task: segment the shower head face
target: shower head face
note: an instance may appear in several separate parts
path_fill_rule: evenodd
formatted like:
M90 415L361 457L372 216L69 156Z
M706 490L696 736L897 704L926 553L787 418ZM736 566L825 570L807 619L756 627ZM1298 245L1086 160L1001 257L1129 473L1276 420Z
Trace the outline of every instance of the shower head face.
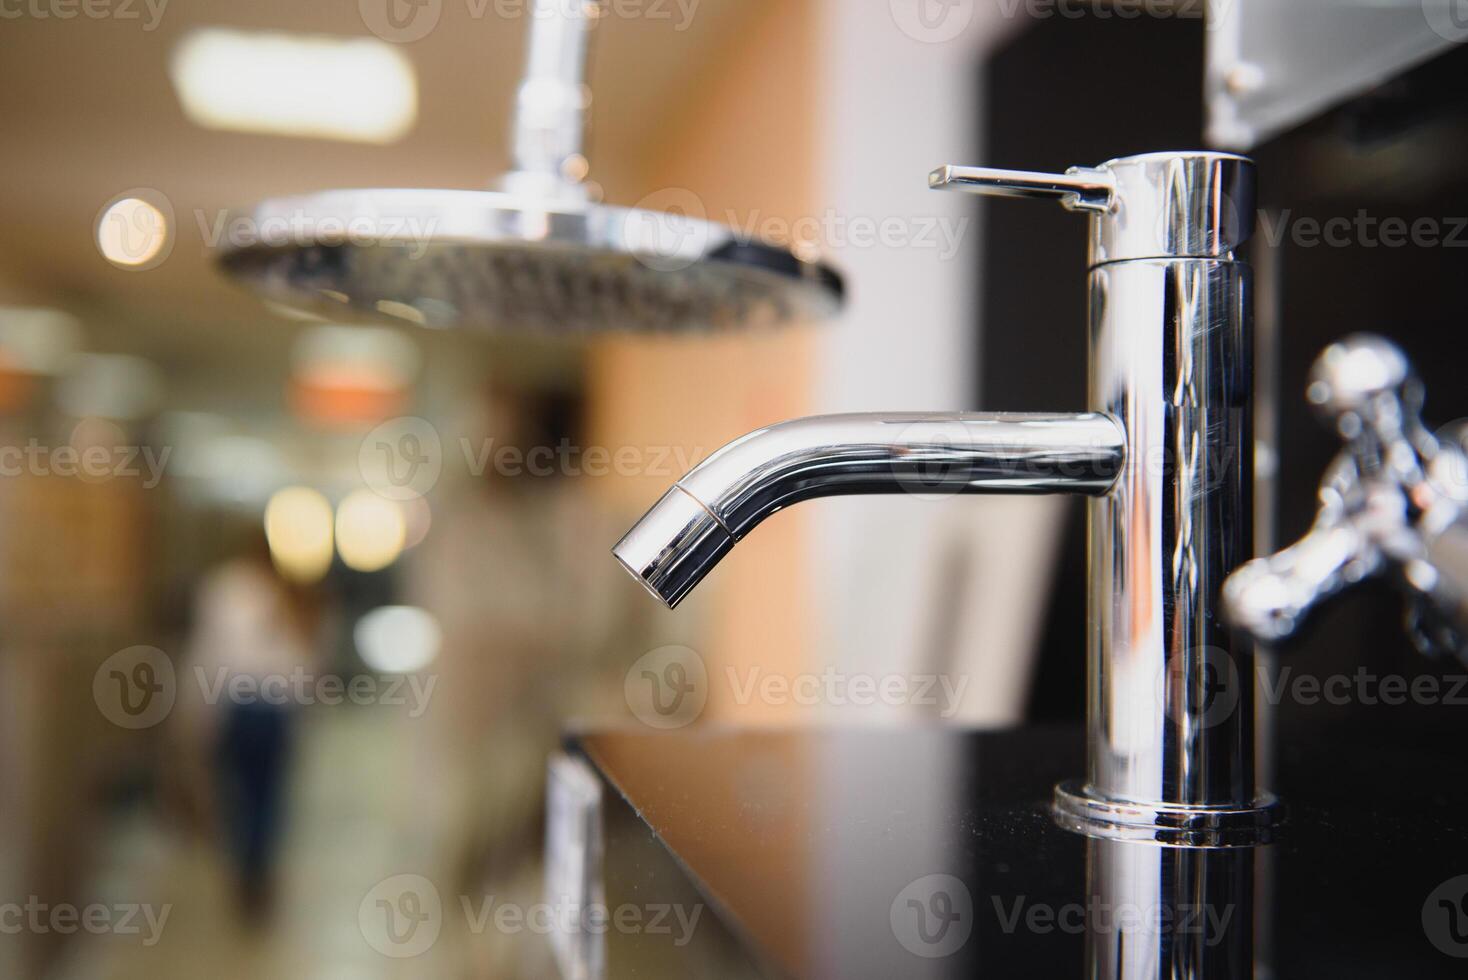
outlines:
M617 330L679 332L820 319L836 313L845 293L839 274L773 243L737 238L729 228L684 215L506 193L444 190L344 190L268 201L232 218L229 227L252 232L220 247L219 263L226 272L274 303L324 317L408 321L428 326L568 334Z

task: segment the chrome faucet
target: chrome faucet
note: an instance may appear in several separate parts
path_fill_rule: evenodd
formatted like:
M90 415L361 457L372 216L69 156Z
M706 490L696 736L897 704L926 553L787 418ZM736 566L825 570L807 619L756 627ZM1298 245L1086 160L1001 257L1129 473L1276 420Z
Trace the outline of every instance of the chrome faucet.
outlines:
M1248 557L1251 538L1251 305L1249 268L1236 253L1253 234L1255 174L1251 160L1226 153L1186 152L1141 155L1057 175L951 166L933 171L929 186L1011 197L1054 199L1068 209L1090 215L1090 412L1065 415L967 414L829 416L776 424L734 441L682 478L614 548L615 557L658 598L673 607L764 517L801 500L849 493L1076 493L1091 496L1088 670L1088 770L1084 779L1056 788L1056 811L1063 824L1094 835L1217 845L1254 842L1271 822L1274 802L1256 783L1252 648L1224 625L1217 601L1224 578Z
M1382 338L1357 334L1327 348L1314 364L1307 397L1348 443L1326 472L1319 490L1320 510L1312 529L1298 542L1272 556L1249 562L1227 581L1224 596L1230 618L1262 642L1272 643L1293 635L1321 602L1367 577L1390 574L1408 595L1408 626L1418 649L1435 656L1456 655L1468 660L1468 438L1468 423L1459 422L1433 435L1422 422L1423 389L1400 350Z

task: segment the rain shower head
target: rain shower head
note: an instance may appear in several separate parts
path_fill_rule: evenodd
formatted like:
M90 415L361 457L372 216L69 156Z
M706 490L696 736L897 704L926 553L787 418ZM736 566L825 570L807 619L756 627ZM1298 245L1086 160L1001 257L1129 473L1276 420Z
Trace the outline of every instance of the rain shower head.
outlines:
M599 8L594 0L534 0L528 69L519 91L514 134L515 169L503 179L503 191L391 189L336 190L264 202L232 218L257 231L248 242L223 244L217 261L226 272L272 302L319 315L405 320L436 327L462 326L564 333L610 330L680 331L821 318L834 314L843 303L843 280L833 269L774 242L737 236L731 228L698 218L696 201L679 212L616 207L592 202L578 178L587 168L581 149L587 92L583 83L588 35Z
M330 233L293 233L289 240L227 248L218 261L227 272L273 302L329 317L346 312L444 327L469 324L495 328L566 332L609 329L686 330L830 316L840 307L842 279L828 267L763 241L737 238L727 227L682 215L493 192L395 189L333 191L263 202L250 213L253 226L263 229L310 226Z

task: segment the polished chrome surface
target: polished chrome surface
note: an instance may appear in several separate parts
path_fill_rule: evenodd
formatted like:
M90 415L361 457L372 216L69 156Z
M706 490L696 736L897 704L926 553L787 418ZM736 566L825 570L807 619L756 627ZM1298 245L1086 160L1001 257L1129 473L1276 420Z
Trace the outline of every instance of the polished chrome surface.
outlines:
M928 177L931 189L958 189L993 196L1035 199L1058 199L1067 209L1106 212L1111 206L1117 190L1114 176L1107 171L1074 167L1062 174L947 165L933 170Z
M1084 780L1068 780L1055 786L1053 811L1057 824L1073 832L1099 839L1144 843L1162 847L1223 849L1256 846L1272 841L1279 814L1278 802L1270 797L1259 799L1254 806L1205 806L1113 799L1101 796Z
M1154 258L1198 258L1228 260L1253 236L1257 206L1254 164L1246 158L1222 153L1150 154L1110 161L1099 168L1113 175L1117 186L1113 207L1105 217L1091 222L1091 264Z
M957 166L940 167L930 174L929 185L936 189L956 189L992 196L1057 199L1067 209L1092 213L1091 264L1158 258L1230 258L1254 234L1256 203L1254 167L1249 159L1231 154L1199 151L1191 153L1156 153L1116 159L1094 168L1072 168L1061 175Z
M1254 164L1230 153L1153 153L1110 161L1085 174L1104 174L1112 189L1105 209L1091 213L1091 410L1116 419L1126 433L1127 460L1112 492L1090 503L1091 551L1088 662L1088 769L1084 783L1058 789L1055 803L1063 818L1097 833L1218 846L1255 842L1274 817L1273 799L1257 784L1254 651L1224 629L1217 596L1226 576L1249 557L1252 533L1251 272L1235 253L1253 236Z
M276 304L328 318L374 319L433 326L567 333L607 330L685 331L780 323L831 316L841 307L845 290L839 274L772 241L737 236L734 230L690 215L606 206L591 201L582 182L588 166L582 154L584 115L589 96L584 80L587 49L599 7L595 0L534 0L525 77L518 91L512 140L515 169L502 179L500 192L426 189L353 189L268 200L229 216L228 226L254 229L248 240L223 242L217 252L222 270Z
M727 543L680 497L665 498L617 548L619 559L665 601L674 604L759 518L810 496L923 489L918 475L934 462L951 474L936 489L1018 493L1077 491L1092 494L1088 666L1088 764L1084 782L1056 791L1057 812L1069 824L1099 835L1218 847L1259 842L1275 817L1274 800L1258 785L1253 650L1224 628L1218 596L1225 577L1249 557L1252 533L1252 324L1249 268L1234 254L1253 234L1254 169L1251 161L1225 153L1186 152L1136 156L1057 174L947 166L930 174L929 185L1010 197L1054 199L1091 217L1091 415L1052 418L1039 428L1002 416L956 416L951 420L901 418L901 426L937 427L961 436L959 445L939 441L936 455L910 452L881 416L838 417L764 429L731 445L677 484L727 531ZM1078 473L1057 465L1088 460ZM925 432L911 442L932 445Z
M582 155L585 122L584 117L590 95L585 80L590 33L597 19L598 0L534 0L525 75L517 92L512 144L514 171L503 179L506 190L548 197L564 196L585 201L586 193L580 181L586 160Z
M614 556L650 590L672 608L742 538L768 516L799 501L846 494L908 493L921 496L966 493L1106 493L1124 463L1121 430L1109 417L1091 414L1062 415L874 413L815 417L781 423L750 433L720 450L682 478L614 548Z
M734 546L734 538L701 502L679 486L675 486L664 495L613 549L614 556L652 595L673 609Z
M354 315L439 327L465 326L565 334L608 329L683 331L832 316L842 304L843 282L828 266L798 258L778 246L739 238L728 227L687 217L558 199L535 199L498 192L365 188L262 201L247 216L252 228L281 229L280 236L245 248L225 248L219 260L222 267L266 298L327 317Z
M1389 571L1409 595L1412 634L1419 647L1428 653L1464 655L1468 624L1468 458L1461 426L1433 435L1422 422L1423 391L1402 351L1381 338L1359 334L1332 345L1316 361L1307 396L1348 443L1327 471L1320 489L1320 510L1312 529L1300 541L1274 555L1247 564L1229 579L1224 594L1231 620L1262 641L1274 642L1292 635L1321 602L1364 578Z
M1091 407L1118 419L1126 431L1130 456L1112 494L1091 503L1089 754L1087 793L1106 801L1252 810L1267 803L1255 781L1252 649L1228 634L1217 600L1226 576L1251 556L1252 509L1249 269L1240 262L1150 260L1098 266L1091 276Z
M1092 980L1219 980L1270 976L1266 947L1258 924L1268 916L1268 909L1256 909L1257 880L1267 870L1268 848L1226 851L1161 847L1094 838L1086 844L1086 976Z

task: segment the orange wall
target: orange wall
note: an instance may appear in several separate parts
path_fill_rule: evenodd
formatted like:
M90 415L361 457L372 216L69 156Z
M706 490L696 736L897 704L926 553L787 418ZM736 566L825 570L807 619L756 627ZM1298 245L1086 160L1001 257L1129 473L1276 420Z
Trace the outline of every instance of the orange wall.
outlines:
M648 148L638 174L646 195L677 188L695 193L709 218L746 227L753 221L790 221L815 213L818 43L814 0L760 2L720 60L703 66L690 83L686 108L663 129L664 141ZM700 337L617 337L596 341L590 353L588 374L592 436L598 445L674 446L704 455L751 429L809 412L814 326ZM740 545L677 615L704 613L702 641L693 641L714 677L706 720L774 721L788 716L789 707L735 703L725 668L791 674L805 669L813 629L807 597L806 525L799 511L778 514ZM635 517L666 490L672 479L660 475L603 483L611 503Z

